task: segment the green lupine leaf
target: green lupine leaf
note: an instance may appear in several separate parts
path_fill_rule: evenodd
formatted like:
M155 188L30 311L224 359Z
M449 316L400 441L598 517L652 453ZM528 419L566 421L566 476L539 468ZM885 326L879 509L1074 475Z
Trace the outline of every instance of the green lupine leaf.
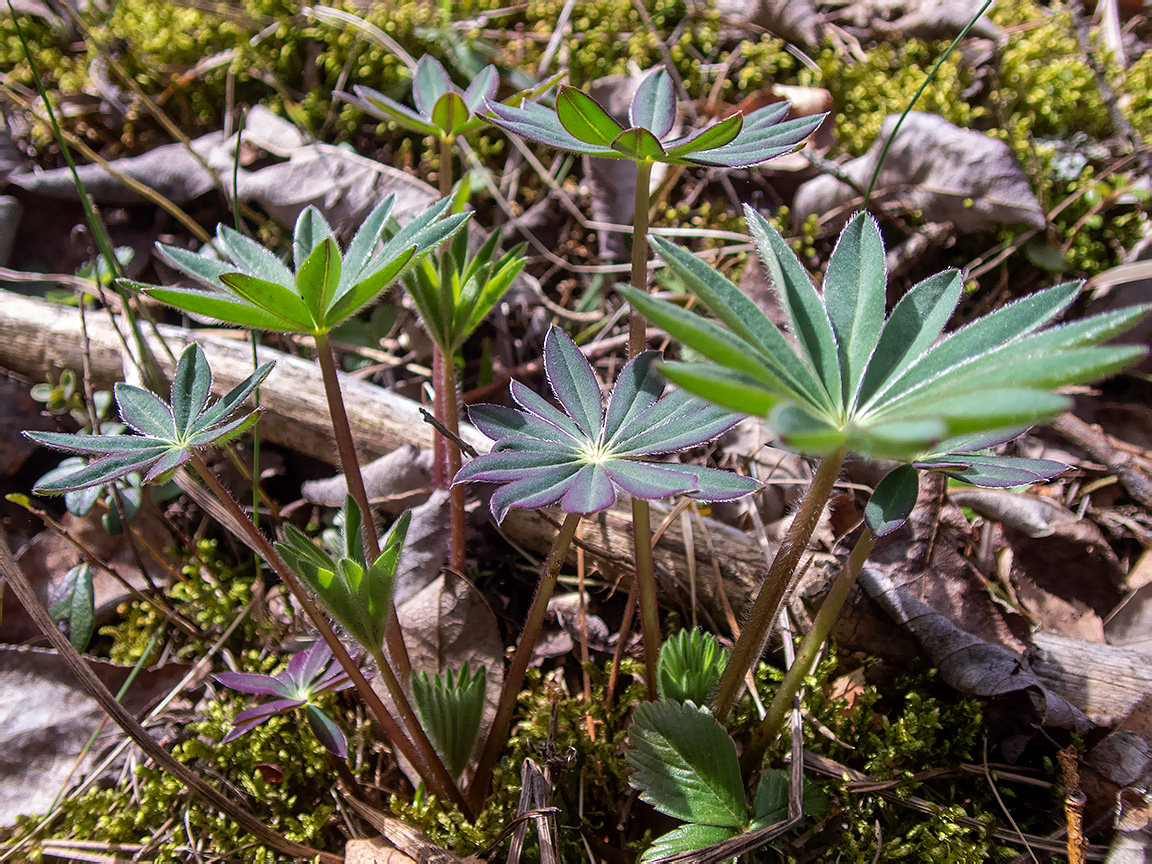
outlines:
M500 266L495 273L482 280L476 280L480 286L479 292L471 303L471 308L468 315L456 329L455 339L457 348L474 331L503 296L526 264L524 253L527 244L520 244L503 259Z
M736 168L756 165L794 149L819 127L826 115L822 114L811 117L804 117L779 123L770 127L766 124L754 124L751 117L745 118L744 125L739 136L724 146L694 153L687 157L689 162L709 166Z
M877 457L904 460L920 455L935 447L950 434L950 425L942 418L928 416L920 419L897 420L866 426L853 426L849 434L850 446L860 452L865 452Z
M823 384L833 405L842 405L841 376L837 342L822 299L815 289L802 264L777 230L755 210L745 205L745 217L766 267L771 281L812 370Z
M965 483L986 488L1007 488L1044 482L1068 470L1070 466L1051 460L1017 458L971 453L959 453L918 459L912 463L915 468L936 471Z
M209 287L218 288L220 275L235 271L235 266L228 262L166 244L156 243L156 249L159 257L173 267ZM138 283L128 280L117 280L139 291L145 290Z
M1051 419L1068 408L1069 401L1066 397L1048 391L1008 387L1002 387L943 397L920 409L920 414L944 420L947 424L949 437L988 429L1014 427ZM1135 356L1129 354L1127 363Z
M436 102L432 112L432 120L439 128L443 137L454 137L461 134L463 128L469 119L470 113L462 96L455 92L449 91L440 96Z
M566 412L574 421L584 435L595 439L601 426L603 417L602 400L599 385L587 360L570 339L562 338L558 329L553 328L548 331L545 342L545 368L549 383Z
M801 401L809 401L833 410L826 391L802 360L796 355L779 329L750 298L734 284L698 258L665 238L654 236L649 239L656 252L702 301L708 309L734 332L758 348L758 358L770 368L785 385L783 393Z
M329 327L333 328L377 297L401 276L405 268L411 265L421 255L414 246L397 255L385 264L376 269L369 267L370 275L356 283L329 308L325 316L325 320Z
M169 449L165 444L148 449L108 456L92 463L74 474L36 486L33 491L39 495L59 494L91 486L105 484L135 471L140 470L165 454Z
M290 555L295 561L306 562L313 567L334 570L336 565L334 561L315 543L297 528L289 523L284 523L283 527L284 535L284 540L276 544L279 551L286 556Z
M868 363L879 340L884 321L887 281L884 246L876 222L865 212L854 216L842 231L830 257L824 277L823 298L837 343L844 405L846 409L853 406Z
M362 85L354 85L353 90L355 95L341 94L351 103L376 116L392 120L404 128L427 135L439 135L439 129L419 114L376 90Z
M271 312L283 320L292 324L294 329L308 328L312 320L303 300L296 290L288 288L278 283L257 278L244 273L234 272L220 276L220 281L242 298L257 308Z
M624 129L594 99L576 88L562 84L556 103L556 114L562 127L580 142L609 148Z
M668 156L675 158L683 158L700 151L704 151L724 146L737 137L743 128L744 116L737 112L706 128L670 142L665 145Z
M159 301L190 314L253 329L293 332L299 327L294 321L274 312L256 307L245 301L238 300L216 291L211 292L194 289L161 287L146 285L128 280L120 280L126 287L143 292Z
M203 413L211 392L212 375L204 350L198 345L194 345L192 351L186 351L181 355L171 386L171 410L174 418L176 436L182 438L188 433L195 419Z
M681 826L657 838L644 852L640 860L644 864L657 861L678 854L702 849L736 837L742 832L738 828L690 823Z
M199 416L190 428L198 432L204 431L231 415L263 381L271 371L275 364L271 362L262 365L243 381L231 390L215 404Z
M23 435L39 444L62 451L92 455L125 454L131 451L143 451L167 444L161 439L143 436L107 436L25 431Z
M636 707L629 739L632 748L625 757L634 770L629 780L631 786L639 790L643 799L661 812L682 820L738 829L748 825L748 811L735 747L731 739L711 714L694 706L668 701L642 703Z
M48 610L53 620L60 622L67 622L69 639L73 647L79 652L85 652L94 631L95 615L95 602L93 581L89 565L85 563L69 569L61 582L53 591L54 600Z
M897 467L887 474L876 487L865 508L865 519L874 536L879 538L893 532L906 522L916 504L918 493L918 472L914 466L905 464Z
M962 275L956 270L947 270L927 278L910 289L896 305L884 326L880 339L864 377L857 400L857 405L866 405L871 397L891 378L902 374L929 349L946 325L960 298L963 285Z
M370 599L373 609L388 611L391 600L395 574L405 541L411 518L411 511L405 511L394 523L385 538L380 555L368 570L368 589Z
M615 132L607 145L585 143L566 130L555 112L533 102L525 101L517 108L489 102L488 108L492 122L505 130L536 142L574 152L611 158L623 158L622 154L611 149L610 142L620 130Z
M382 237L387 226L387 222L395 203L395 194L388 196L375 207L361 225L347 249L343 258L340 286L336 296L343 296L360 278L361 274L373 251Z
M144 435L166 440L172 440L176 438L175 422L171 410L161 399L145 389L119 381L114 387L114 395L119 408L121 418L128 426Z
M460 669L458 678L454 678L451 670L431 677L423 670L416 671L411 680L415 707L434 747L443 759L448 770L454 777L459 777L466 767L478 732L485 701L486 676L483 666L473 676L466 662Z
M762 383L744 373L712 364L672 362L661 365L661 370L667 378L679 387L728 409L755 416L766 416L781 401L782 397L766 388Z
M148 471L143 479L147 483L160 483L165 482L173 476L177 469L187 462L190 457L190 452L187 447L175 446L169 448L162 456L151 463Z
M484 108L485 102L495 98L499 85L498 71L494 65L489 64L481 70L468 86L464 92L463 96L465 104L469 112L475 113Z
M414 74L412 86L413 96L417 109L422 116L428 117L432 115L435 106L442 95L451 90L452 84L447 72L439 61L430 55L424 55L418 63Z
M635 161L661 161L666 154L656 136L651 132L643 128L636 127L625 130L618 135L611 145L613 149Z
M342 264L339 249L334 238L328 237L321 241L313 250L297 271L295 278L295 290L303 302L310 320L318 330L328 324L326 314L332 302L337 295L342 273Z
M319 210L310 204L299 214L294 228L293 249L293 257L294 265L298 270L317 246L326 239L334 236L333 231Z
M798 405L786 403L777 406L769 415L769 424L788 444L806 453L821 455L831 452L847 442L848 436L846 432L824 419L816 418Z
M697 630L682 630L679 634L665 641L660 649L657 665L657 685L660 698L682 702L691 701L697 705L704 705L723 672L727 662L727 654L715 637Z
M671 77L663 67L659 67L644 78L637 88L629 106L629 122L632 127L638 127L648 130L658 139L662 139L670 132L675 121L676 111L676 95Z
M291 291L294 284L293 274L277 257L262 245L225 225L221 224L218 231L218 238L234 262L250 275L262 280L279 284Z
M406 279L408 293L416 307L421 319L433 340L442 349L446 348L449 339L444 324L445 315L443 305L444 298L441 289L441 281L434 264L427 259L419 263Z

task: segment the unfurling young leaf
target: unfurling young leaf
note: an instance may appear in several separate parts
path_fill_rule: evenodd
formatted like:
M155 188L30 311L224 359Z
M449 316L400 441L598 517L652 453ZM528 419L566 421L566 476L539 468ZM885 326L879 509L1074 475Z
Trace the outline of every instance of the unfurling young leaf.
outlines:
M456 677L451 670L431 676L423 670L416 671L411 679L414 704L429 738L451 774L458 778L467 766L480 726L486 696L486 673L482 666L473 675L468 664L464 663Z
M182 354L171 384L170 402L166 403L145 389L121 382L115 385L115 396L123 423L142 434L136 435L77 435L41 432L24 432L31 440L54 449L95 457L94 461L73 473L41 481L33 490L38 494L59 494L104 484L134 472L141 472L148 483L160 483L171 477L190 457L194 450L221 445L242 433L257 420L257 411L235 416L246 399L271 371L273 364L265 364L222 398L208 407L212 377L206 356L198 344L190 344Z
M697 705L704 705L711 691L719 680L727 661L727 654L713 635L696 630L683 630L675 636L665 641L661 647L657 665L658 677L658 692L662 698L681 702L691 701Z

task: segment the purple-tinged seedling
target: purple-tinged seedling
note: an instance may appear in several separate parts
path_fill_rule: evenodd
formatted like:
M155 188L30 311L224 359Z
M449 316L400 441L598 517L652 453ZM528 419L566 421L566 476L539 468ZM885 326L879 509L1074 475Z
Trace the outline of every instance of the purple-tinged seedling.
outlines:
M221 743L233 741L276 714L284 714L303 706L310 727L322 745L334 755L345 759L347 752L346 738L338 726L314 701L322 694L347 689L354 686L347 675L335 664L330 650L324 642L318 641L309 650L295 654L284 671L275 676L256 673L224 672L213 676L218 683L239 692L276 698L242 711L234 718L234 724Z
M701 466L651 461L654 456L670 454L709 442L739 422L735 415L679 390L661 399L664 385L656 370L657 352L644 352L630 360L622 370L605 407L600 388L592 367L572 340L554 326L544 339L544 368L560 409L518 382L513 382L510 390L520 409L481 404L470 408L471 421L496 442L491 453L477 457L457 474L454 482L490 482L502 484L492 497L491 507L498 521L502 521L511 507L537 508L558 502L567 515L551 551L504 683L500 703L470 790L472 803L482 802L497 757L507 738L514 706L562 564L582 516L609 508L620 491L644 501L682 494L709 501L732 500L751 493L760 485L750 478ZM656 655L650 662L655 676Z
M491 508L498 522L502 522L511 507L536 508L559 502L566 514L590 514L612 506L619 491L636 498L658 499L681 494L708 501L731 500L748 494L759 487L755 480L728 472L701 466L651 461L652 457L688 449L709 442L739 422L738 416L678 389L661 400L664 384L656 368L659 352L646 351L629 361L621 372L604 410L600 387L590 364L571 339L554 326L545 339L544 364L551 388L563 411L516 381L509 388L520 409L486 404L469 408L471 422L496 441L491 452L474 459L457 474L454 482L490 482L504 484L492 496Z
M212 373L203 350L198 344L191 344L183 351L172 382L169 404L144 388L121 382L115 385L115 396L123 422L140 435L81 435L41 432L24 432L31 440L54 449L96 457L96 461L67 476L56 476L33 489L38 494L59 494L108 483L133 472L142 472L145 483L163 483L191 458L194 451L223 444L242 433L256 421L259 412L250 412L238 417L233 416L251 393L270 372L273 364L265 364L209 408L208 401L211 391Z

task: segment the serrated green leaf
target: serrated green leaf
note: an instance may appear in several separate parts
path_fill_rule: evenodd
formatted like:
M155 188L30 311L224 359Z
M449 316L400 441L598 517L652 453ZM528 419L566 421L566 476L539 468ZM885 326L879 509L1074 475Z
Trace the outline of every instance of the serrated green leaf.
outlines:
M640 859L642 863L657 861L673 855L702 849L720 843L738 836L741 832L734 828L690 823L682 826L657 838L644 852Z
M869 214L862 212L853 217L841 233L830 257L824 276L823 298L837 343L844 406L847 410L854 405L859 387L870 359L877 345L884 322L887 282L884 247L877 225Z
M919 486L918 479L918 471L911 465L901 465L889 472L877 486L865 508L865 520L875 537L880 538L896 530L907 520L916 504Z
M611 145L613 149L634 161L661 161L666 153L656 136L646 129L637 127L625 130L618 135Z
M812 370L821 382L833 405L842 405L841 373L837 342L822 299L815 289L804 267L778 231L754 209L745 205L745 217L761 256L768 270L769 278Z
M736 751L731 739L710 713L682 703L663 701L643 703L636 708L629 740L632 748L625 757L634 770L628 782L641 793L641 797L661 812L681 820L740 829L748 824L748 814Z
M580 142L609 148L624 129L594 99L576 88L562 85L556 103L556 115L561 125L566 131Z
M670 132L675 121L676 111L676 101L675 90L671 77L663 67L659 67L640 82L631 101L629 109L629 122L632 127L639 127L648 131L658 140L663 138Z

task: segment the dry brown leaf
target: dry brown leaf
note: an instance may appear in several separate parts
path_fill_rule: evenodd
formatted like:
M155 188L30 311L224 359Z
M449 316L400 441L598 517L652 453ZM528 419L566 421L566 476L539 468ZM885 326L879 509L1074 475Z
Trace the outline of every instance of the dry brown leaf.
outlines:
M1016 157L1004 142L977 131L962 129L933 114L910 112L888 152L873 195L873 203L899 202L904 209L918 211L927 223L951 223L962 233L984 230L1000 223L1021 223L1037 229L1045 225L1045 216ZM847 222L859 198L859 192L837 179L826 174L804 183L797 192L792 213L795 225L802 225L812 214L824 219L833 213L823 227L834 232ZM891 136L899 116L891 115L885 119L880 135L866 154L839 167L842 173L862 188L868 185L886 140Z
M345 858L345 864L417 864L412 858L396 849L386 840L379 838L372 839L354 839L347 842L344 852Z
M740 23L749 24L756 28L761 28L787 41L811 47L817 47L823 43L823 30L819 17L811 0L718 0L716 10L724 17Z

